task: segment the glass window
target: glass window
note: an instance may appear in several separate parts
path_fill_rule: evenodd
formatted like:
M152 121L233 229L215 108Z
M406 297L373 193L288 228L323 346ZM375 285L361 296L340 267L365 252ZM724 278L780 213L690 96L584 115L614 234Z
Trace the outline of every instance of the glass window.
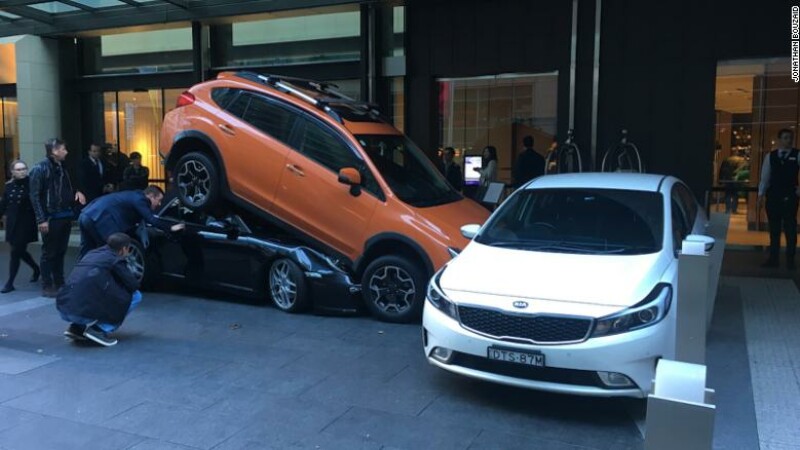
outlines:
M84 70L84 74L135 73L149 73L182 70L188 70L192 68L192 33L191 28L170 29L107 35L82 39Z
M677 197L673 194L671 203L672 215L672 220L673 244L675 250L679 250L682 246L682 242L688 234L687 221L683 210L680 205Z
M335 12L316 10L298 10L281 17L255 21L239 22L229 25L214 26L211 33L212 61L213 67L268 66L276 66L328 62L356 61L360 59L361 46L360 33L360 12L357 7L346 6Z
M536 150L545 156L555 138L557 123L557 74L521 75L514 74L483 77L439 80L440 146L456 148L456 161L463 166L463 156L468 155L479 155L485 146L491 145L497 148L498 158L498 181L511 183L511 167L522 147L522 140L527 134L534 137Z
M237 94L238 90L230 88L213 88L211 94L212 100L221 108L225 109Z
M238 96L226 109L229 113L239 118L244 120L244 117L251 100L252 96L243 94Z
M76 7L69 5L64 4L57 1L53 1L51 2L47 2L29 5L30 7L49 13L53 14L67 12L80 11L80 9Z
M8 170L11 161L19 158L18 117L16 98L0 97L0 149L3 153L0 169L6 177L10 174ZM34 162L28 161L28 165Z
M299 149L303 154L312 159L336 173L341 169L347 167L359 168L363 165L360 159L357 158L352 149L330 130L317 122L312 120L304 120L305 126L303 139Z
M0 44L0 84L15 84L17 80L16 73L16 49L14 43L8 43L4 44Z
M480 243L493 246L545 252L607 254L644 254L657 252L662 248L663 232L663 198L661 194L650 192L597 189L563 189L525 189L512 196L495 214L476 239Z
M73 0L74 2L82 4L90 7L97 8L104 8L116 6L122 6L126 4L118 0Z
M691 192L684 184L676 184L674 188L685 212L689 229L692 230L698 213L698 204Z
M281 106L274 101L268 99L262 96L250 94L245 94L239 97L250 97L249 105L244 114L244 120L265 133L285 143L288 143L291 132L298 115L298 113Z
M416 207L429 207L453 202L463 198L450 185L419 148L404 135L360 135L356 137L362 147L394 194L404 202Z
M387 111L394 126L401 131L405 131L405 102L404 81L404 77L395 77L390 80L390 87L388 111Z

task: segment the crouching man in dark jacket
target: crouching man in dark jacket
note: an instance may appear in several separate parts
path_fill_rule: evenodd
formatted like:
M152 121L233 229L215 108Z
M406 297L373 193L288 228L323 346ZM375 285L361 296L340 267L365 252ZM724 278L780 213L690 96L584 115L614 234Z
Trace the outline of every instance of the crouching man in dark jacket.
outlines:
M90 340L104 346L116 345L117 340L108 336L120 326L129 313L141 300L141 295L138 290L139 282L129 268L126 259L131 239L127 234L115 233L110 235L105 246L90 251L76 265L63 288L58 292L56 304L62 318L71 323L64 335L74 340Z

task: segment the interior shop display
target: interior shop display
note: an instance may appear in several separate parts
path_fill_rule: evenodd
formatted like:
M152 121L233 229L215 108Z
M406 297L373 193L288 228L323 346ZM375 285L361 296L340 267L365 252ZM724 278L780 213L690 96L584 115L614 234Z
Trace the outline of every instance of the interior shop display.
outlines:
M196 85L179 96L176 108L164 116L160 148L180 201L193 210L207 212L236 206L288 233L300 242L333 258L361 283L366 306L378 319L405 323L419 318L423 307L427 279L468 244L458 231L463 224L485 221L489 212L451 187L424 153L410 140L382 118L374 106L343 95L332 83L243 72L224 72L213 80Z
M505 201L484 226L473 225L462 228L462 233L473 241L431 279L423 316L423 339L425 355L432 364L455 373L497 383L580 395L645 397L651 389L657 359L675 357L675 307L682 301L677 290L678 254L684 239L701 242L708 222L705 213L684 183L671 176L625 173L581 173L539 177Z

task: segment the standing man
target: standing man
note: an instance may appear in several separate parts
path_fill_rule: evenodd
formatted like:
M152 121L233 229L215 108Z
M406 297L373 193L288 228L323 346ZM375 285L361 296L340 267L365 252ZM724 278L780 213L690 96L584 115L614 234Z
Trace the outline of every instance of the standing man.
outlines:
M455 152L454 148L448 147L443 150L443 156L442 165L440 166L440 170L452 187L461 192L463 185L463 176L461 168L454 160Z
M148 187L149 179L149 168L142 165L142 155L138 152L132 152L130 156L130 165L123 171L123 180L120 186L119 190L143 190Z
M133 230L143 221L161 229L165 231L179 231L185 228L185 224L177 224L171 225L152 214L161 204L165 194L158 186L149 186L143 191L124 191L112 193L102 197L91 204L80 213L79 224L81 235L81 246L79 260L83 258L88 252L104 245L113 233L126 233Z
M88 152L88 157L81 162L79 174L79 184L83 193L85 194L87 203L104 194L104 190L106 175L106 168L101 155L102 148L99 144L91 144L90 148Z
M31 202L43 241L40 265L43 284L43 296L54 298L64 282L64 257L68 247L72 221L74 215L73 208L75 201L84 206L86 202L85 196L79 191L75 192L64 163L68 152L65 144L62 140L55 138L47 141L45 145L47 158L30 169L30 192Z
M118 189L120 184L123 180L123 175L125 170L130 164L130 160L127 155L121 153L115 145L106 142L105 147L105 155L108 171L107 179L106 192L112 192Z
M798 149L792 147L794 135L793 131L789 129L783 129L778 132L779 147L767 154L763 162L758 196L761 201L766 194L766 209L769 226L770 240L769 258L762 267L778 267L781 231L785 233L787 246L786 250L787 268L794 269L797 240L798 182L798 172L800 168L798 161Z
M528 135L523 138L524 150L519 155L513 168L513 179L515 187L520 187L532 179L543 175L545 171L545 159L533 148L534 144L534 140L532 136Z

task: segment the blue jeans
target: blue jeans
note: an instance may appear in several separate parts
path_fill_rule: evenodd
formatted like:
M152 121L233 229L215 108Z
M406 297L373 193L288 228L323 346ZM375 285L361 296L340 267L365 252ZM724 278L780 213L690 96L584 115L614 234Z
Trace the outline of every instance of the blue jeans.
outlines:
M103 323L99 323L95 320L61 313L61 316L63 320L76 324L86 326L95 325L107 333L111 333L117 329L119 325ZM129 309L126 314L126 318L141 302L142 298L141 292L137 290L133 294L131 303Z

